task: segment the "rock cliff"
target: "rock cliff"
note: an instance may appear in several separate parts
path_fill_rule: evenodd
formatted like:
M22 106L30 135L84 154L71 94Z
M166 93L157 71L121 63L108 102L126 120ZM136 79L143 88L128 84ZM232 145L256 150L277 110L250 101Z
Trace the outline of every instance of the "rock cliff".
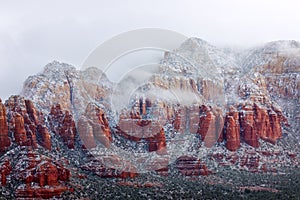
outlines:
M95 67L81 71L67 64L56 62L49 63L40 74L28 78L25 82L21 96L12 96L3 104L0 99L0 158L1 185L12 188L15 198L51 198L82 187L72 183L93 173L102 178L133 178L144 172L152 172L166 176L174 170L185 176L199 176L212 174L210 168L229 166L254 172L275 172L279 166L296 166L300 163L298 153L299 148L300 100L299 96L300 84L300 44L293 41L278 41L237 54L220 49L200 39L192 38L186 41L177 49L172 52L167 52L161 62L158 70L145 82L129 94L127 105L119 104L115 88L117 84L109 81L105 74ZM63 154L67 154L64 159L59 159ZM78 171L87 174L81 176ZM73 176L72 171L78 176Z

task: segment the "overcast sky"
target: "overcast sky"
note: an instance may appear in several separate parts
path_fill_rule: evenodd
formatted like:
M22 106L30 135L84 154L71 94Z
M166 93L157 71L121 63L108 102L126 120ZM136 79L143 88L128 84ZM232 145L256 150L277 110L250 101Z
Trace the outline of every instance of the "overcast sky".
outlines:
M151 27L168 29L176 31L190 37L198 37L206 40L216 45L226 45L250 47L263 42L292 39L300 41L300 1L296 0L165 0L127 0L71 1L54 0L34 1L0 1L0 98L5 99L10 95L19 93L26 77L40 72L47 63L56 60L69 63L79 68L89 54L100 44L116 34L138 28Z

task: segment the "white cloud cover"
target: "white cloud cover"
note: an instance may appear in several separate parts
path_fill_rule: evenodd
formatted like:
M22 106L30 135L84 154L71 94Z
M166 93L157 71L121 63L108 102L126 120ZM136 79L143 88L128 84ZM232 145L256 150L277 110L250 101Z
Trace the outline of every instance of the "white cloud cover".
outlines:
M294 0L209 0L153 0L149 1L131 0L70 1L50 0L40 1L36 0L20 1L0 1L0 97L5 99L11 94L15 94L19 92L26 77L41 71L43 66L54 59L72 64L79 68L91 51L104 41L117 34L134 29L148 27L163 28L173 30L191 37L200 37L216 45L252 46L264 42L289 39L300 40L300 28L299 24L300 14L300 1Z

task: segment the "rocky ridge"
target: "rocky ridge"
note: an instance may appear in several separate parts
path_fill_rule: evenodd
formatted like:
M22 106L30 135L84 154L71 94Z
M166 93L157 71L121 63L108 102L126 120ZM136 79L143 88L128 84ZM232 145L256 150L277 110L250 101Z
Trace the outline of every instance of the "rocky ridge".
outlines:
M220 167L231 166L236 169L254 172L278 172L278 165L296 166L299 162L299 91L299 43L292 41L276 42L268 44L260 48L251 49L242 57L215 47L200 39L194 38L188 40L173 52L167 52L161 64L159 73L153 75L148 84L142 86L133 93L128 106L123 109L121 113L115 113L110 104L114 83L110 82L102 72L96 68L91 68L78 72L74 67L56 61L47 65L42 73L30 77L25 81L22 96L11 96L4 104L0 101L1 185L9 187L14 184L15 197L26 198L49 198L76 190L72 181L86 177L77 173L79 169L86 173L91 172L102 178L132 178L143 172L155 172L161 175L169 175L174 170L185 176L209 175ZM63 159L56 159L61 150L70 153L70 157ZM74 151L83 152L84 158L78 158Z

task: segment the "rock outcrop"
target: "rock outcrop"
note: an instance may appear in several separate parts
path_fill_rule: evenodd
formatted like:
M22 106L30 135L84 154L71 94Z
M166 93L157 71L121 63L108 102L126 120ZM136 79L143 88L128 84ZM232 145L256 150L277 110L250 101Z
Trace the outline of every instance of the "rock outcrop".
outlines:
M21 146L26 146L30 145L31 141L28 140L25 128L25 124L24 119L22 115L18 113L15 113L13 118L14 126L14 138L17 144ZM35 140L33 143L35 144Z
M174 171L185 176L195 176L208 175L212 173L203 161L208 158L210 166L232 166L237 169L243 169L254 172L273 172L282 166L297 166L299 162L299 151L300 97L299 54L300 44L291 42L280 45L273 44L246 52L245 56L219 49L197 38L186 40L175 52L168 52L155 72L132 91L125 86L135 84L131 76L127 77L128 84L121 88L131 92L127 103L117 101L112 93L125 92L114 90L115 84L110 82L98 68L89 68L82 72L67 64L55 62L48 64L42 73L28 78L24 85L22 93L27 99L20 96L11 96L3 106L0 99L0 147L1 161L0 168L1 184L17 198L48 198L57 197L64 192L90 187L77 185L80 181L88 183L91 172L102 178L132 178L141 173L154 171L165 176ZM72 172L77 173L79 167L83 175L72 177L67 163L72 162ZM207 154L206 148L213 148L212 156ZM60 141L70 149L60 148ZM157 187L151 183L141 187ZM60 158L66 153L65 160ZM81 194L80 189L75 194Z
M70 180L71 175L70 170L64 167L63 162L59 161L55 161L48 157L39 154L34 151L24 149L21 153L18 161L16 165L13 170L16 177L21 184L17 188L15 192L17 198L51 198L55 196L59 196L60 194L69 190L69 189L64 183Z
M189 176L203 176L211 174L211 171L206 167L205 163L201 163L201 162L198 158L191 156L181 156L176 160L175 165L176 167L182 175Z
M282 134L281 124L286 123L286 119L282 117L282 113L278 110L274 110L271 108L266 108L262 107L257 104L243 105L241 110L239 114L239 119L241 127L241 134L245 142L250 145L254 147L259 147L259 138L260 138L272 143L275 143L277 139L281 138Z
M88 149L96 147L97 143L101 143L103 145L108 148L109 147L112 140L111 131L109 125L109 123L104 110L98 107L97 105L91 103L87 105L85 114L81 116L77 123L78 131L80 137L83 144L83 147Z
M207 106L203 105L200 107L199 122L199 127L198 132L201 136L202 140L205 142L205 146L210 147L211 147L217 142L220 137L222 133L224 122L222 114L222 111L219 109L213 109Z
M39 132L38 136L39 134L39 138L38 140L41 145L45 148L49 150L51 150L51 145L52 147L51 141L51 137L47 127L40 125L38 125L37 128L38 134Z
M6 151L6 150L10 145L11 144L10 139L8 133L8 127L6 113L6 109L2 102L1 98L0 101L0 145L0 153L2 153Z
M14 140L18 145L23 146L30 146L34 148L37 148L38 143L49 150L51 150L51 138L49 132L44 129L47 129L45 123L43 114L37 111L32 101L26 100L22 97L18 96L12 96L6 101L5 105L7 109L8 113L7 112L8 119L9 131L13 133Z
M60 105L58 104L51 108L51 110L48 116L48 120L50 128L51 131L56 134L60 135L65 145L69 148L74 148L75 144L75 138L76 132L75 121L73 120L73 116L68 112L70 111L64 111L62 110Z
M129 140L137 142L144 140L148 142L148 151L150 152L155 151L160 152L164 152L166 147L166 140L164 132L164 129L162 125L159 121L152 119L143 119L143 114L141 115L138 110L136 112L134 108L130 113L130 115L125 113L121 114L118 125L117 130L118 128L118 134ZM141 105L141 109L142 113L146 113L142 111L143 108ZM148 106L147 109L151 109Z
M226 142L226 148L231 151L233 151L237 150L240 146L240 131L239 114L237 110L233 107L230 107L229 113L226 114L224 129L223 130Z

